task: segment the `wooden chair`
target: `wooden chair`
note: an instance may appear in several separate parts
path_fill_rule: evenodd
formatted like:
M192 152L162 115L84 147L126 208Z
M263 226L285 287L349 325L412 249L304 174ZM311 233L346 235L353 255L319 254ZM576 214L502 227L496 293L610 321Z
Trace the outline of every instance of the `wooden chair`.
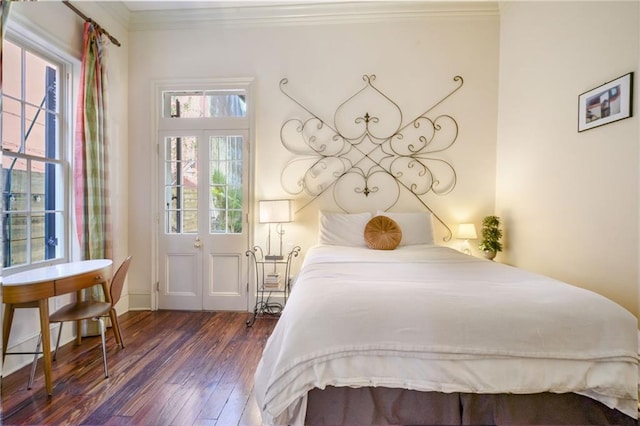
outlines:
M105 378L109 378L106 351L105 324L103 318L109 315L117 344L124 348L124 346L116 312L115 307L121 296L124 283L131 262L132 256L128 256L123 262L113 276L109 288L111 302L107 302L91 300L73 302L64 306L50 315L50 323L59 322L60 326L53 358L55 360L59 346L63 323L69 321L78 321L86 319L92 319L98 321L101 335L104 369L105 373ZM40 353L41 335L37 343L36 354L32 365L28 388L31 389L35 374L38 355Z

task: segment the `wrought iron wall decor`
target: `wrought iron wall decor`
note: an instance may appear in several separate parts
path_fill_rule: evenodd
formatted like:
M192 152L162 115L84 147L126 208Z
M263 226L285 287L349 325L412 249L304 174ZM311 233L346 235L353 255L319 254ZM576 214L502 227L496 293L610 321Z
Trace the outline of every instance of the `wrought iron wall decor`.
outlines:
M458 180L452 163L435 155L449 149L457 140L458 124L452 116L443 113L431 119L428 115L463 86L463 79L460 75L453 78L454 88L417 117L405 122L400 106L374 85L375 74L362 76L365 85L336 108L332 124L325 120L287 92L288 78L280 80L280 91L311 116L304 120L293 118L285 121L280 130L281 141L284 147L297 156L288 162L281 174L281 182L284 189L292 195L305 193L312 197L301 209L305 207L329 189L333 189L333 197L337 206L346 212L353 212L367 206L386 211L397 203L403 190L413 195L447 230L445 241L451 240L452 233L449 227L425 202L422 197L429 192L439 195L445 195L453 190Z

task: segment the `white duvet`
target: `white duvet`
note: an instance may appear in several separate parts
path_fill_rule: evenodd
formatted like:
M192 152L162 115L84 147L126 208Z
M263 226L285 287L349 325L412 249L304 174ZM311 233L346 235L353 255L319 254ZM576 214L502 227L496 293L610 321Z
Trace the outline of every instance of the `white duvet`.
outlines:
M392 251L379 251L353 247L317 246L308 251L290 298L276 327L266 346L255 376L255 392L264 424L303 424L308 390L329 386L376 386L445 392L500 393L574 392L588 396L637 419L638 342L636 317L617 304L595 293L515 268L462 254L449 248L434 246L405 246Z

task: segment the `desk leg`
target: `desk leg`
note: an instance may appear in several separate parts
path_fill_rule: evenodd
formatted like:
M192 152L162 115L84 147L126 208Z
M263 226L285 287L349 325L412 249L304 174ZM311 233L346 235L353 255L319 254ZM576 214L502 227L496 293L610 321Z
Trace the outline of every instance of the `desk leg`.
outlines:
M82 342L82 320L77 320L76 323L76 345L80 346ZM79 302L83 300L82 294L82 290L80 290L76 292L76 302Z
M3 347L2 358L3 364L7 352L8 340L14 314L15 308L13 304L6 304L5 309L3 321Z
M46 391L49 396L52 395L53 388L52 379L51 341L50 334L48 300L45 298L38 301L40 315L40 319L42 338L42 345L44 369Z
M77 332L76 339L76 345L79 346L81 345L82 341L82 320L77 320L76 323L76 334Z

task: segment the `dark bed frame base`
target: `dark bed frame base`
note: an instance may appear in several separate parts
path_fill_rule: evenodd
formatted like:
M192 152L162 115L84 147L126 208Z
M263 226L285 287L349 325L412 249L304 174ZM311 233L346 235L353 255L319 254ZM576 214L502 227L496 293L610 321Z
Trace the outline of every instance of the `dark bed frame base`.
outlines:
M559 394L547 393L521 395L517 394L479 394L424 392L409 390L373 387L367 388L329 387L323 390L315 389L309 392L305 425L496 425L638 425L636 420L593 399L572 393Z

